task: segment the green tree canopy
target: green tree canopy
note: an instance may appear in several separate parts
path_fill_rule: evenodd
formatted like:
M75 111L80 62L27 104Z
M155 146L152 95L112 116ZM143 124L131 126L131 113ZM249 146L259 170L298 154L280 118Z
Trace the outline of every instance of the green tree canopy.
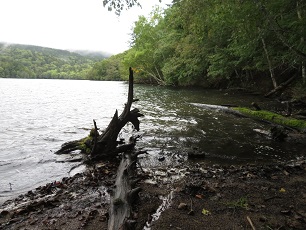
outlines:
M141 7L141 6L138 1L139 0L103 0L103 6L108 8L109 12L110 11L114 10L117 15L120 15L121 11L125 10L123 9L128 9L134 6L138 6Z
M210 84L218 85L220 81L227 82L240 82L249 83L251 78L256 81L256 76L270 80L275 87L290 75L295 73L305 77L305 61L306 47L305 43L306 13L306 4L299 0L277 0L273 1L255 0L251 1L227 0L205 0L201 1L193 0L174 1L172 7L162 12L155 9L149 18L140 17L134 26L132 40L132 47L126 54L123 62L127 65L131 65L139 69L143 79L151 79L159 84L180 85Z
M0 77L13 78L60 78L81 79L85 79L89 70L98 59L95 57L86 57L79 54L67 51L27 45L7 45L3 43L0 43Z

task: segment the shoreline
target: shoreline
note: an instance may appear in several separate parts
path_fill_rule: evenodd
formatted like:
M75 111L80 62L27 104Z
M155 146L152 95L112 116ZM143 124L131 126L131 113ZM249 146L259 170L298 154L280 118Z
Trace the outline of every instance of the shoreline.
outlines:
M184 169L184 176L180 180L172 181L166 180L152 181L150 176L138 173L141 179L138 185L142 189L136 202L133 207L133 218L137 223L135 229L144 229L145 224L150 225L145 229L252 229L251 223L258 229L306 229L306 161L303 157L292 161L267 165L253 165L226 166L199 164L192 168ZM83 173L41 186L22 195L13 200L9 200L0 206L0 223L1 229L97 229L107 229L107 225L110 197L116 177L118 162L99 162L95 168L89 168ZM164 177L169 177L170 169Z

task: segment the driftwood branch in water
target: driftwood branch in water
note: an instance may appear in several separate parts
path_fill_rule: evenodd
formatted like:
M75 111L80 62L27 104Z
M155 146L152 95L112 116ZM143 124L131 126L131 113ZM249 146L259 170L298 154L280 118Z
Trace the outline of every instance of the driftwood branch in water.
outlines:
M232 107L221 105L213 105L209 104L193 103L189 103L192 105L206 109L220 111L238 116L245 117L245 115L244 115L238 111L237 111L231 108L235 108L236 107Z
M242 117L246 117L250 118L264 122L285 127L287 129L293 131L298 131L304 133L306 132L306 121L292 118L289 118L269 111L261 110L252 110L248 108L238 107L233 107L231 108L224 106L205 104L195 103L191 103L192 105L206 109L221 111L225 113L227 113Z
M123 127L129 122L131 122L136 130L139 131L139 122L138 117L144 116L136 108L131 110L132 102L138 100L133 98L133 71L131 67L129 70L129 80L128 99L123 111L119 117L117 109L113 117L106 130L102 134L97 137L97 141L95 149L91 154L91 157L96 159L98 158L102 158L106 156L110 156L114 153L118 153L123 147L118 148L118 144L117 139L120 132ZM129 145L125 147L131 146L131 144L127 144Z
M277 87L270 91L269 93L265 94L265 97L269 97L277 92L278 92L284 89L288 86L296 79L296 75L294 75L294 76L290 78L286 81L282 83Z
M127 144L119 145L123 144L117 141L118 136L122 128L129 122L131 122L136 130L139 131L139 122L138 118L143 116L139 111L139 110L135 108L131 110L132 103L139 100L133 98L133 71L131 67L129 69L129 78L128 99L123 111L119 117L117 109L111 121L105 131L101 134L99 134L96 122L94 121L94 127L91 131L89 136L85 138L79 140L68 142L63 144L60 150L59 150L54 154L66 154L76 150L80 150L90 156L91 160L95 160L104 158L115 157L119 153L124 152L131 149L135 146L135 143L131 142Z
M93 144L90 155L91 155L96 151L97 139L97 138L99 134L97 126L95 120L93 120L94 126L94 131Z

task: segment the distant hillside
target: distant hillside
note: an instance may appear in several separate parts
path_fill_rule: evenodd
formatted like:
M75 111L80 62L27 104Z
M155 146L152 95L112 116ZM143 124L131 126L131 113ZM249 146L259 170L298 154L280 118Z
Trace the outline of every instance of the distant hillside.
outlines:
M83 56L96 59L99 60L103 59L108 58L113 55L110 54L105 52L94 51L88 50L69 50L72 52L77 53Z
M94 64L96 62L106 58L107 56L102 54L94 56L91 51L85 55L86 51L84 51L84 56L79 53L62 50L43 47L28 45L12 44L0 43L0 77L5 78L58 78L85 79L88 71Z

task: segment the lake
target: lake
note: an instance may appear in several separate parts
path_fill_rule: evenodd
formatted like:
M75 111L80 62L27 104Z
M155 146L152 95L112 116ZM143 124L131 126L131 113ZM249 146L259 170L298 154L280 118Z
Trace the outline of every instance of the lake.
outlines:
M98 128L105 129L117 108L121 112L127 99L128 84L124 82L110 82L71 80L15 79L0 79L0 204L6 199L45 184L77 172L69 170L79 163L61 163L62 156L58 156L53 153L65 142L82 138L88 135L95 118ZM263 107L273 106L275 102L256 96L245 94L236 95L222 91L198 89L178 89L140 85L135 85L134 97L141 100L132 105L138 109L146 116L141 119L140 129L138 133L141 137L135 146L147 150L148 154L141 156L141 166L147 168L152 168L168 167L181 164L193 164L199 161L187 160L187 154L192 151L203 152L206 156L202 161L208 164L233 164L262 163L285 160L297 157L305 153L304 146L295 145L274 141L257 133L252 129L270 129L267 124L257 122L251 119L242 118L216 111L203 109L195 106L190 103L217 104L233 104L241 106L249 106L253 100L257 102ZM133 129L129 124L123 131L122 137L130 135Z

